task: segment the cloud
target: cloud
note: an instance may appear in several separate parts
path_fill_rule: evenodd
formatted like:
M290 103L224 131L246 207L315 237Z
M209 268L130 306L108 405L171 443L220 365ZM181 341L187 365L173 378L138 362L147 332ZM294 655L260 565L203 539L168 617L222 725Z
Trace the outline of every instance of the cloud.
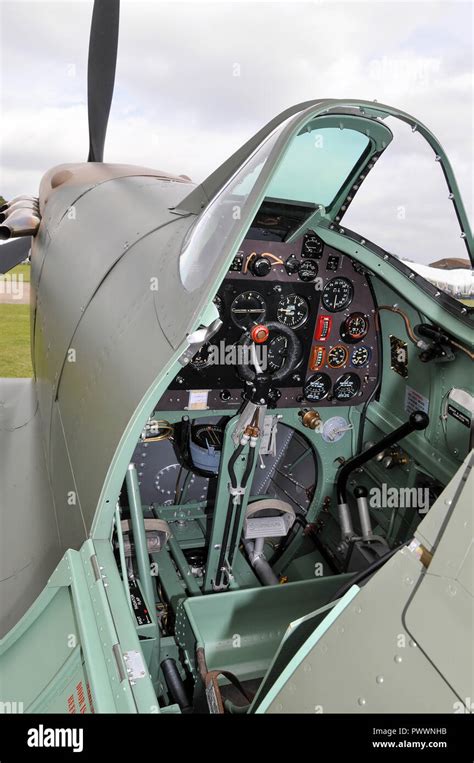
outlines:
M472 156L472 47L470 36L472 5L462 2L248 2L191 3L137 2L122 2L116 88L106 144L106 160L140 164L189 175L199 182L277 112L296 102L319 97L352 97L387 102L416 115L435 132L449 154L469 207L473 203L469 166ZM88 148L86 95L88 38L92 3L71 0L27 2L6 0L2 1L1 74L2 149L0 159L0 192L7 197L37 191L42 173L55 164L86 159ZM402 194L405 181L395 172L391 177ZM416 185L417 180L409 174L408 181Z

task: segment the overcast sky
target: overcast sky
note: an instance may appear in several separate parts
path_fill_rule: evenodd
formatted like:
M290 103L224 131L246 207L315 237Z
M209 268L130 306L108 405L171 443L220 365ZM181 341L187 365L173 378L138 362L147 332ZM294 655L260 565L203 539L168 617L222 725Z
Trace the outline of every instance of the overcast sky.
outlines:
M377 2L237 2L194 3L122 0L119 52L115 92L105 151L105 161L134 163L192 176L192 180L201 180L276 113L297 102L320 97L351 97L382 101L412 113L429 126L447 150L469 207L472 203L472 4L468 2ZM20 193L37 193L40 177L50 167L63 162L86 160L88 149L86 102L86 65L92 1L60 0L56 2L1 0L1 118L0 193L8 198ZM392 171L392 181L402 196L408 181L417 192L417 178L409 169L406 181Z

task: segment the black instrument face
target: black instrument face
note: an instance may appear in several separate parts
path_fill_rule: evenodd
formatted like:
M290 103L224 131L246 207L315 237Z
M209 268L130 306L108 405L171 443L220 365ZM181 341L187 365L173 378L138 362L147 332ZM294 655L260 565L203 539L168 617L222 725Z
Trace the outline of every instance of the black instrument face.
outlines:
M304 236L301 254L302 258L320 258L323 252L324 248L324 243L315 233L309 233Z
M265 301L258 291L246 291L237 296L233 301L230 310L232 319L236 325L245 330L249 329L254 325L262 323L265 317L266 307Z
M358 312L354 312L348 316L341 326L341 338L346 342L350 344L356 343L362 340L366 336L369 329L369 319L364 313Z
M292 329L296 329L302 326L308 318L309 310L308 304L305 299L297 294L293 293L281 298L278 304L277 311L277 317L280 322Z
M335 383L333 389L333 395L336 400L341 401L346 401L355 397L359 392L361 385L361 381L358 375L350 372L342 375Z
M345 277L335 277L328 282L324 288L322 296L322 302L324 307L331 312L337 312L343 310L351 304L354 294L354 289L353 285L349 279Z
M189 409L236 410L241 405L247 379L241 372L246 361L239 357L243 334L259 323L272 325L269 337L258 353L259 362L266 361L266 371L271 378L272 404L278 408L295 408L311 403L328 408L356 405L367 400L376 386L378 377L378 340L374 317L375 303L366 276L349 256L331 246L325 245L317 234L310 232L289 244L266 233L262 238L250 238L243 241L214 300L223 324L216 334L177 375L160 402L163 411ZM291 364L288 338L277 328L294 333L300 345L300 360L295 364ZM250 359L248 367L254 370ZM256 226L251 229L258 234Z
M336 345L329 350L327 356L327 364L332 368L339 368L345 365L347 361L348 357L348 352L347 348L343 345L339 344L340 345Z
M330 377L324 373L318 373L309 377L306 382L304 388L304 396L307 401L312 402L317 402L325 398L328 394L332 386Z
M353 367L361 367L366 365L369 361L371 357L371 350L367 346L363 345L356 348L352 351L351 358L351 363Z
M273 373L283 367L288 353L288 341L286 337L281 334L271 339L268 345L267 354L267 369L269 373Z
M223 439L223 428L218 425L212 424L203 424L201 425L195 425L192 429L192 436L195 443L204 448L213 448L217 450L221 450Z
M310 260L304 260L300 265L298 269L298 275L300 280L304 282L310 282L315 280L318 274L318 267L316 263Z
M191 361L191 365L196 369L201 369L205 368L210 365L212 357L211 348L210 343L206 342L201 348L193 357Z

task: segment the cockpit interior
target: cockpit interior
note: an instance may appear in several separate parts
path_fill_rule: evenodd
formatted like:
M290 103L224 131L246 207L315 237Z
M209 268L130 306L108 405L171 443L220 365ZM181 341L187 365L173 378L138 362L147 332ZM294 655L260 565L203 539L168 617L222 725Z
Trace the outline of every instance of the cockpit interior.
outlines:
M143 650L151 667L157 631L168 652L154 671L154 686L161 709L177 704L182 712L246 712L257 709L309 629L315 628L352 584L363 585L396 551L411 541L415 530L469 452L473 398L466 379L472 354L437 321L439 303L461 323L468 321L466 308L425 281L423 304L412 297L417 276L397 257L342 226L341 218L363 180L392 139L388 126L359 117L347 117L354 129L342 129L341 117L330 115L301 131L285 156L245 234L237 244L212 301L215 311L212 335L201 335L153 408L138 441L123 484L112 540L116 562L129 594ZM207 238L208 260L181 262L185 284L202 279L215 267L233 220L224 210ZM252 162L244 178L234 179L229 202L233 208L262 163ZM402 274L395 284L383 270L387 260ZM325 213L336 200L339 211L329 219ZM321 186L314 190L315 159ZM145 530L138 529L143 509ZM289 623L299 624L288 637ZM318 140L327 147L318 155Z

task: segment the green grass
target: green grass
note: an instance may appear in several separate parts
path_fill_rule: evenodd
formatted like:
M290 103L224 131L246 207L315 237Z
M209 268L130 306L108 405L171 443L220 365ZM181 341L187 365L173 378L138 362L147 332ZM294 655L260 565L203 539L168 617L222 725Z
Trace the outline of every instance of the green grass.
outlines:
M30 309L28 305L0 304L0 377L32 377L32 368L30 356L30 319L29 315Z
M22 264L17 266L8 272L8 274L0 275L0 280L4 280L14 275L18 277L21 274L23 277L23 283L30 283L30 264Z

